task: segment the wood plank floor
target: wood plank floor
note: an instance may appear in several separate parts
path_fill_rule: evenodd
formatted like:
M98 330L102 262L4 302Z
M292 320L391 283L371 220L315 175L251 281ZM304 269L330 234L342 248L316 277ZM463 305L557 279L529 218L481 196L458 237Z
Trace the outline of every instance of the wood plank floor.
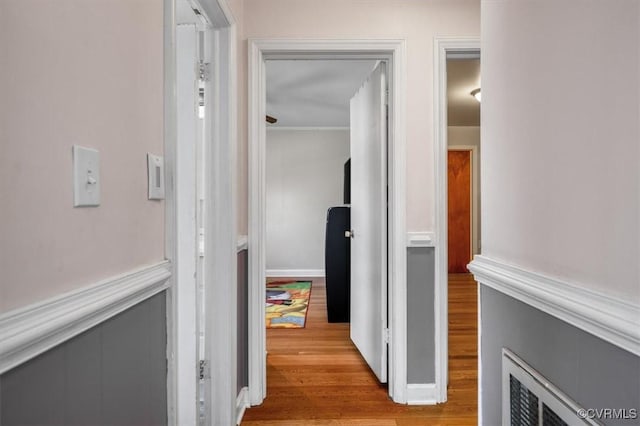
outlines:
M305 329L267 330L267 397L262 405L248 409L244 416L242 426L286 426L315 425L355 426L477 425L477 312L476 285L470 274L451 274L449 278L449 395L447 403L434 406L410 406L395 404L389 399L386 386L380 385L349 339L349 324L327 323L324 279L314 279L307 321Z

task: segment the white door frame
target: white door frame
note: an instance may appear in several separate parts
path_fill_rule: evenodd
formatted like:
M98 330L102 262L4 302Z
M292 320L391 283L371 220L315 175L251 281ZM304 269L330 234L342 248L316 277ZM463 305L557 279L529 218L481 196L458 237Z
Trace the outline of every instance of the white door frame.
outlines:
M443 402L447 401L448 365L448 260L447 250L448 246L447 235L447 150L447 78L446 67L447 57L453 54L477 56L480 51L480 39L476 37L435 37L434 42L434 136L436 214L435 285L435 368L436 394L437 402Z
M209 327L206 332L206 350L212 380L207 381L207 425L230 425L236 422L237 351L236 322L237 248L236 215L236 142L237 137L236 98L236 27L230 10L225 0L188 0L209 18L211 26L205 41L212 59L211 73L213 93L206 106L211 120L205 124L210 129L205 145L205 209L208 213L204 219L206 233L204 242L207 259L204 269L206 300ZM177 152L176 52L175 37L175 0L164 0L164 106L165 208L165 256L172 262L174 271L180 266L175 263L180 250L176 204L180 191L192 191L196 186L195 180L176 180ZM178 333L193 333L188 324L184 326L178 322L180 312L197 310L188 290L184 298L175 272L167 294L167 394L168 424L184 424L181 413L190 413L196 404L179 397L182 390L178 385L176 376L177 364L184 368L198 369L198 360L177 358ZM225 294L226 298L215 298L214 294ZM196 335L188 338L196 345Z
M338 40L264 39L250 39L248 53L248 98L249 204L249 227L248 231L249 251L249 396L251 405L260 405L266 395L266 338L264 308L266 253L265 224L266 220L265 206L266 190L265 185L266 93L265 60L293 58L300 59L379 59L388 60L391 96L389 100L388 181L389 189L388 244L389 266L388 270L390 335L389 352L389 392L395 402L406 403L407 395L407 357L406 221L405 185L406 105L406 40Z

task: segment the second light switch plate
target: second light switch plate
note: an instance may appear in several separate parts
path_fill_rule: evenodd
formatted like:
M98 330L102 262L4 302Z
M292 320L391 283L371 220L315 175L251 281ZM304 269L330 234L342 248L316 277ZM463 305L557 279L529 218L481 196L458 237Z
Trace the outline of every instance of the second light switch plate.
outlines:
M164 183L164 161L163 157L147 153L148 165L148 199L153 200L161 200L165 198Z

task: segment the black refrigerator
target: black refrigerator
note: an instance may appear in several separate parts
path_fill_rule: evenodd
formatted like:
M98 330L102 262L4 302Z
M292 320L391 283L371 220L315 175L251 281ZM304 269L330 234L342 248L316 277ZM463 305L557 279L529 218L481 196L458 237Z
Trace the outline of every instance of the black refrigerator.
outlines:
M350 318L350 238L345 237L345 231L350 231L350 208L346 206L330 207L327 213L325 249L325 264L328 322L349 322Z
M350 238L345 236L345 232L350 231L350 206L336 206L328 209L327 214L325 241L325 264L328 322L350 322ZM350 160L345 163L344 186L344 204L350 204Z

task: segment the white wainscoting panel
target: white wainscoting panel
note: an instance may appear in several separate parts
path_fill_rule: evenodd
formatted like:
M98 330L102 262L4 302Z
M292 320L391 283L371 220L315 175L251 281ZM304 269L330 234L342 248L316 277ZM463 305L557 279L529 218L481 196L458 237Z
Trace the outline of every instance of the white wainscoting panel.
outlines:
M407 247L435 247L435 234L432 232L407 232Z
M293 278L302 277L325 277L325 269L271 269L266 271L266 277L289 277Z
M480 284L486 285L577 327L640 357L640 306L608 295L535 273L482 256L476 256L468 267Z
M83 332L164 290L168 286L167 281L172 274L170 262L164 261L154 265L135 270L26 307L0 314L0 374L5 372Z

